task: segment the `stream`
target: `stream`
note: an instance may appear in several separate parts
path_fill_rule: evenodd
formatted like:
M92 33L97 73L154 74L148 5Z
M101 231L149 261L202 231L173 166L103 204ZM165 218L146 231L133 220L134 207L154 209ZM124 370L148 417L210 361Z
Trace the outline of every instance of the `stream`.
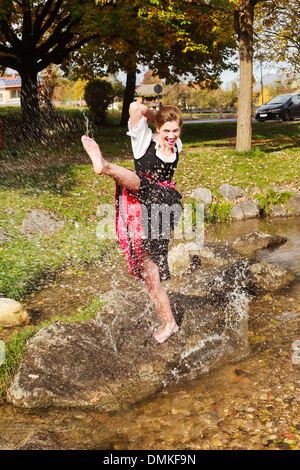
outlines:
M287 243L273 249L258 251L257 256L268 263L281 264L296 272L296 279L288 289L264 295L251 301L249 312L249 336L250 352L246 358L204 374L185 377L169 385L154 397L135 406L123 413L112 415L78 409L21 410L4 403L0 408L0 449L26 449L26 439L30 433L43 432L49 433L59 444L60 448L72 450L241 450L281 450L300 449L300 361L294 350L300 335L300 218L255 219L241 222L219 224L208 228L205 240L226 243L253 231L287 236ZM111 279L100 275L99 270L95 267L81 272L63 272L60 281L46 287L26 301L26 305L39 319L57 309L57 298L60 298L60 312L65 314L84 304L89 296L99 293L99 280L103 292L111 288ZM134 285L134 280L118 271L113 279L120 284L125 281ZM120 260L120 266L126 268Z

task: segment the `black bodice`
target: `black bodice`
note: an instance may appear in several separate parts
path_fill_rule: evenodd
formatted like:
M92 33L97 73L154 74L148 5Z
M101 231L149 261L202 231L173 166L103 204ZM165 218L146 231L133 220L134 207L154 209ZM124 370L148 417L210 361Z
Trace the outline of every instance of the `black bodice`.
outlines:
M175 170L177 166L179 156L178 151L176 144L175 145L176 157L175 161L171 163L162 161L156 154L156 148L155 150L156 142L152 140L147 150L143 156L138 159L134 159L135 169L136 172L140 172L144 174L149 174L153 176L158 182L171 181Z

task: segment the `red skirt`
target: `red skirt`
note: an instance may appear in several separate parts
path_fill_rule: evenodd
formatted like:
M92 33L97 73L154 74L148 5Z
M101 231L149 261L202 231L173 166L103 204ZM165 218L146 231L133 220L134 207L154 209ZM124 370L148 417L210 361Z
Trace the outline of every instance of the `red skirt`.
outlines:
M142 252L146 251L158 267L161 281L170 279L170 272L168 264L168 248L170 240L170 233L175 227L179 221L182 209L180 201L181 197L180 193L175 189L174 184L167 181L163 182L158 182L154 180L148 175L137 173L141 180L139 191L137 195L135 195L120 186L116 186L115 198L116 220L116 231L119 242L127 261L128 268L130 273L136 276L138 280L142 280ZM164 213L160 208L164 209L172 207L172 212L165 211L171 215L169 230L165 231L162 230L162 220L158 223L159 227L155 234L153 234L153 213L159 214L160 219L163 219Z

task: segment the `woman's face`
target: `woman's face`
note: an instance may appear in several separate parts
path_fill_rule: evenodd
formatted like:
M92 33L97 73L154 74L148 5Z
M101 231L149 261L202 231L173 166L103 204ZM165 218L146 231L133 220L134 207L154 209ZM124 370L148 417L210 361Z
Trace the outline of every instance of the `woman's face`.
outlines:
M179 125L176 121L169 121L165 123L157 130L157 131L160 141L160 143L171 149L175 144L180 135L181 129Z

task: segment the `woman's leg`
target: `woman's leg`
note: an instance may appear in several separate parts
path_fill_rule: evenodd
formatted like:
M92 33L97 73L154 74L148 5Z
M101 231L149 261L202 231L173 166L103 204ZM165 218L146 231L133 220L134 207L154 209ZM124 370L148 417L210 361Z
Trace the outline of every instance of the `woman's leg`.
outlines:
M147 252L143 252L142 257L142 271L144 283L149 296L157 311L158 316L162 323L162 325L154 334L155 339L160 343L165 342L170 336L179 330L172 312L168 295L163 288L160 280L159 269Z
M122 187L131 191L132 193L137 194L139 189L140 183L140 179L135 172L111 163L104 160L99 147L97 143L92 139L86 136L82 136L81 140L84 147L90 157L92 161L94 170L96 174L104 174L113 178L118 185Z

